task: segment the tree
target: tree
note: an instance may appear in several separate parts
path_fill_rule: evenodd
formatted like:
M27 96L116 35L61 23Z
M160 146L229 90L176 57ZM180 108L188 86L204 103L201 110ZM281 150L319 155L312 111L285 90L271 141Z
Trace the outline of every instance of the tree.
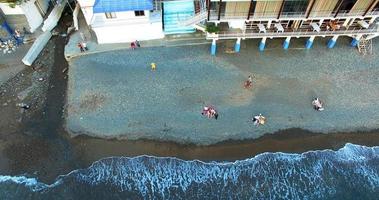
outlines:
M25 2L30 1L28 0L0 0L0 3L9 3L9 6L13 8L17 5L19 5Z

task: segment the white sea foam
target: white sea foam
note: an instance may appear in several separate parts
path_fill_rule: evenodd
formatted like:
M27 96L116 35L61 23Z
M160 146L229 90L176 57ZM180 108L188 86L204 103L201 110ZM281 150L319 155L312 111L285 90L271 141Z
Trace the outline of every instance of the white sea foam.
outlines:
M0 182L12 182L26 186L37 192L54 187L66 187L73 182L79 186L83 184L109 186L116 187L120 193L137 194L139 198L150 199L154 198L171 199L183 198L192 199L197 199L201 197L234 199L247 197L271 199L285 198L296 199L308 199L333 198L337 196L358 194L362 197L379 193L379 147L367 147L351 144L347 144L338 151L327 150L312 151L301 154L271 153L265 153L249 159L232 162L212 162L208 163L197 160L187 161L175 158L161 158L150 156L142 156L130 158L126 157L111 157L94 162L89 168L76 170L64 176L60 176L54 184L48 185L39 182L34 178L2 176Z

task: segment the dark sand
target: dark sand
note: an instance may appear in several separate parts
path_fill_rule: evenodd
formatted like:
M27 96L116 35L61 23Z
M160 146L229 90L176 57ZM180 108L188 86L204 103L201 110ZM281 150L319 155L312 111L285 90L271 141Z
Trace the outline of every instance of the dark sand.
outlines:
M342 147L347 143L351 143L369 146L375 146L379 145L379 130L370 132L352 133L335 133L323 134L313 133L299 129L289 129L273 134L268 134L257 139L238 141L227 141L213 145L207 146L199 146L191 144L185 145L179 144L172 142L162 142L146 140L129 141L107 140L80 136L72 140L76 152L82 152L81 158L88 163L90 163L104 157L115 156L130 156L147 155L176 157L188 160L198 159L205 161L221 160L222 161L231 161L244 159L253 157L261 153L268 152L277 152L300 153L312 150L332 149L336 150Z
M0 128L0 175L17 175L24 174L37 177L41 180L50 183L58 176L80 168L85 168L95 161L105 157L116 156L130 156L147 155L176 157L188 160L197 159L207 161L215 160L230 161L254 157L255 155L265 152L284 152L299 153L311 150L332 149L336 150L342 147L347 143L351 143L369 146L379 146L379 130L370 132L317 134L298 129L285 130L274 134L265 135L257 139L238 141L227 141L209 146L199 146L191 144L186 145L169 142L164 142L140 140L136 141L120 140L110 140L80 136L72 138L63 130L63 118L67 84L66 73L62 73L67 66L63 53L66 38L55 37L49 42L54 42L56 46L54 55L44 55L55 57L52 76L49 89L47 93L47 102L43 108L33 111L32 117L24 118L21 124L15 122L7 129ZM12 111L8 108L7 112L20 112L14 106ZM30 69L26 69L25 74L30 73ZM40 59L44 59L43 55Z

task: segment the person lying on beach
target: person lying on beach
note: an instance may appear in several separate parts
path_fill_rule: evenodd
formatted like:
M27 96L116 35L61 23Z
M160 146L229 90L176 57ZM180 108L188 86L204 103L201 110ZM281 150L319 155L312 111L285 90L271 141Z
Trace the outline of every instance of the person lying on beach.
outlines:
M210 107L204 106L201 114L204 115L206 115L208 118L209 108Z
M213 108L209 106L205 106L204 105L203 110L201 114L207 116L208 118L212 118L214 117L217 121L218 115L217 111Z
M320 111L324 110L323 105L323 104L319 98L315 98L312 102L312 106L313 105L315 110Z
M264 125L265 123L265 117L260 114L258 115L253 117L252 120L254 124L254 125L258 126L260 125Z

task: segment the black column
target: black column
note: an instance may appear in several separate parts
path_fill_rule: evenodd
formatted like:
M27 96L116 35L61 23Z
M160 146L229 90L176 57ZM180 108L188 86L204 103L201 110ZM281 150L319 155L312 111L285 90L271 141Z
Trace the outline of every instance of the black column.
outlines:
M313 9L313 7L315 3L317 0L313 0L311 3L310 7L307 14L306 15L306 20L308 18Z
M218 20L220 20L221 16L221 12L222 0L220 0L219 3L218 17Z
M251 0L250 3L249 7L247 20L251 19L250 18L250 13L252 12L253 4L253 0Z
M286 0L283 0L278 14L277 19L279 19L284 7L285 1Z
M334 10L335 13L334 18L337 17L337 16L339 13L341 6L344 1L345 0L339 0L339 2L337 4L336 8Z
M373 0L369 7L367 8L363 15L364 16L372 9L373 9L376 3L378 3L378 0Z
M211 4L210 0L207 0L207 14L208 12L207 17L207 21L209 21L210 17L210 10Z
M164 30L165 29L164 24L164 4L162 1L161 5L161 9L162 21L162 29Z

